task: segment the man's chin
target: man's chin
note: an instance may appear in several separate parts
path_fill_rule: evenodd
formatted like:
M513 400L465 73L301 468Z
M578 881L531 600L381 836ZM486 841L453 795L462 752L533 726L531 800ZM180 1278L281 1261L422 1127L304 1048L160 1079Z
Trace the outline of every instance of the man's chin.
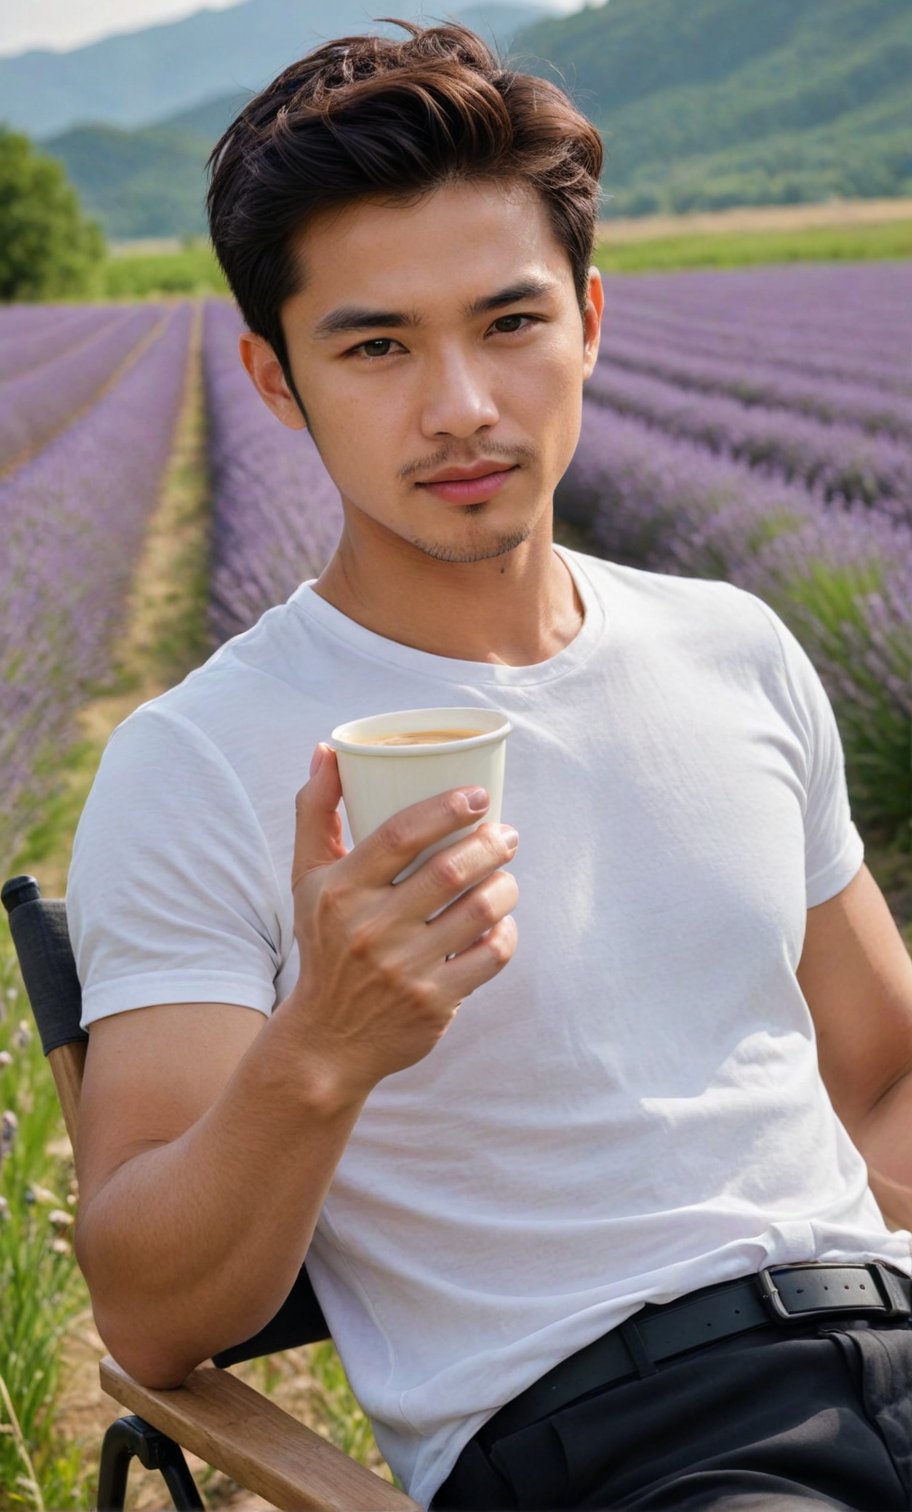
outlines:
M415 548L438 561L466 564L497 558L514 550L525 542L531 534L531 525L507 535L492 536L485 540L457 543L413 539L412 543Z

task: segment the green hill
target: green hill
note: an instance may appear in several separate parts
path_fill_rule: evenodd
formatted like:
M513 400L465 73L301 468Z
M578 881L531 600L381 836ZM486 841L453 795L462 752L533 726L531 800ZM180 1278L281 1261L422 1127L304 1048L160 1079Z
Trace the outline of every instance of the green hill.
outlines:
M613 213L672 212L746 204L818 201L835 197L890 197L912 193L912 7L904 0L689 0L610 0L604 7L540 23L518 39L523 67L563 82L604 133L607 155L604 185Z
M912 195L912 6L905 0L685 0L608 0L603 6L540 22L517 36L510 51L511 63L562 83L604 133L607 160L603 182L608 216L769 204ZM108 125L75 128L43 144L62 159L89 209L115 238L194 234L203 230L203 164L211 146L247 96L236 88L187 108L154 125L132 131Z
M244 0L215 11L202 6L186 17L111 36L69 51L34 50L0 59L0 117L15 129L43 139L88 122L138 129L228 92L259 90L285 66L321 41L342 35L376 30L394 33L396 28L371 19L386 8L356 0ZM431 6L436 16L465 12L468 25L503 42L550 11L553 0L468 0L468 4ZM426 0L403 0L394 14L408 18L426 13Z
M131 131L109 126L78 127L41 145L61 160L87 211L100 222L107 236L118 239L196 235L205 233L204 199L206 190L204 166L209 147L192 136L163 128Z
M261 87L283 66L327 36L370 29L363 0L310 0L305 17L298 0L248 0L222 11L200 11L182 20L111 38L64 54L34 52L0 60L0 116L27 130L40 129L43 148L63 162L87 209L101 222L108 236L119 239L195 235L204 231L205 162L215 141L256 87ZM552 0L476 0L468 5L458 3L439 7L439 15L454 15L502 49L509 46L518 29L548 14ZM396 14L419 15L423 0L409 0ZM79 123L50 135L47 124L75 118ZM394 34L392 24L375 27Z

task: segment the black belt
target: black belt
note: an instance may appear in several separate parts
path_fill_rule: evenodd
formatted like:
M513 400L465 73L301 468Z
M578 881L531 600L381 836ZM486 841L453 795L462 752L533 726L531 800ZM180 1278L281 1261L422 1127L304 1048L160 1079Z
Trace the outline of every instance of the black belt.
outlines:
M797 1324L809 1319L847 1314L890 1320L912 1316L912 1281L880 1262L838 1265L808 1262L763 1269L758 1273L713 1286L661 1305L646 1304L634 1316L556 1366L487 1420L476 1436L486 1448L499 1439L547 1416L571 1402L630 1376L651 1374L659 1363L698 1347L763 1326Z

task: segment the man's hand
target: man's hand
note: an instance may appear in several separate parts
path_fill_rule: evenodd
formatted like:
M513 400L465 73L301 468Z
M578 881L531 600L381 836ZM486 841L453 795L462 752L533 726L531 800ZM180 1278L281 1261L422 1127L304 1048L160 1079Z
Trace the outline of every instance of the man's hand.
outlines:
M342 795L335 754L321 745L315 754L310 780L297 795L295 851L292 872L296 933L301 959L300 982L282 1009L300 1017L302 1048L310 1065L320 1061L334 1097L362 1100L379 1080L424 1058L442 1037L464 998L503 969L514 953L517 936L511 913L519 895L515 878L500 869L516 853L516 835L508 826L485 825L434 855L402 883L392 886L395 877L427 846L465 827L487 809L488 796L479 790L453 790L404 809L349 852L345 850L338 807Z
M391 882L425 847L476 820L463 793L452 792L405 810L347 854L338 810L341 793L334 754L323 747L310 781L298 795L293 887L303 970L295 989L268 1018L245 1007L211 1002L158 1005L113 1015L93 1023L81 1100L79 1142L81 1198L76 1243L102 1338L122 1366L150 1387L176 1386L198 1362L263 1328L287 1297L307 1250L327 1191L367 1095L381 1078L426 1056L446 1029L463 998L503 968L515 948L515 927L508 915L518 895L514 879L498 869L515 850L498 826L485 826L434 856L400 885Z

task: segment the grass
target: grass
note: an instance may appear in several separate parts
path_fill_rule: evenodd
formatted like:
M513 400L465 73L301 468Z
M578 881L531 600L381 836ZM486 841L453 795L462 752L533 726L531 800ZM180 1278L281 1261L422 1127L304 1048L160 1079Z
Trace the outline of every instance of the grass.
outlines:
M595 264L606 273L636 273L801 262L892 260L912 258L912 210L907 218L871 223L851 221L851 207L847 207L845 224L801 225L801 215L808 207L795 207L795 226L719 229L711 231L688 229L685 217L674 234L650 235L649 222L643 221L644 239L629 239L630 223L626 222L613 241L610 223L604 226L595 254ZM126 250L107 259L95 297L123 299L184 295L227 294L227 284L207 240L199 238L172 251Z
M0 1293L5 1301L0 1313L0 1508L80 1508L90 1506L80 1445L66 1440L58 1430L54 1407L61 1380L61 1341L73 1317L88 1306L88 1293L74 1262L69 1238L76 1198L74 1169L67 1141L62 1137L58 1104L8 944L5 939L0 954L0 1113L4 1125L0 1161Z
M611 243L610 230L596 249L595 262L601 271L621 274L805 262L896 260L912 258L912 216L908 219L871 225L812 226L770 230L733 230L710 233L686 232L643 241Z
M119 256L109 256L101 273L98 297L109 299L135 299L173 295L202 296L208 294L227 294L227 284L208 241L200 239L186 244L176 251L126 253Z

